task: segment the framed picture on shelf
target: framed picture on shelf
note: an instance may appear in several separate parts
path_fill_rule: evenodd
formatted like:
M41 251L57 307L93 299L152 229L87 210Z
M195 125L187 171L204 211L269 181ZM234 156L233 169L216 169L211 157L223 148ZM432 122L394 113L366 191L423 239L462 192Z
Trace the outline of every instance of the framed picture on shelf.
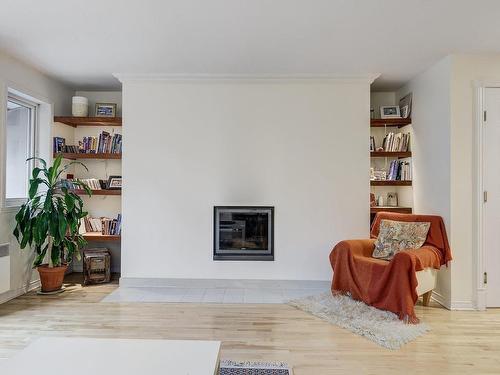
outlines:
M395 105L391 105L393 106L382 106L380 107L380 111L381 119L400 118L401 118L400 114L400 110L399 106Z
M112 190L117 190L122 189L122 176L110 176L107 183L107 189Z
M412 93L407 94L407 95L400 99L399 104L401 117L404 118L408 118L411 116L412 102Z
M95 116L98 117L116 117L116 113L117 105L116 103L96 103L95 108Z
M375 140L374 136L370 136L370 152L374 152L376 150L375 141Z

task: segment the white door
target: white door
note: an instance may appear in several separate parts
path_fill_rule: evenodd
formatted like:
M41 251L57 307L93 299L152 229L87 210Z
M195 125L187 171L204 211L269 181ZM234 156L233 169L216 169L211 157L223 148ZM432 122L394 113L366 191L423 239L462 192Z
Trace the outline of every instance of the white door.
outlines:
M487 307L500 307L500 88L485 88L484 104L486 112L486 121L483 128L483 187L486 193L484 208L483 224L485 264L487 275L487 282L486 286L487 294Z

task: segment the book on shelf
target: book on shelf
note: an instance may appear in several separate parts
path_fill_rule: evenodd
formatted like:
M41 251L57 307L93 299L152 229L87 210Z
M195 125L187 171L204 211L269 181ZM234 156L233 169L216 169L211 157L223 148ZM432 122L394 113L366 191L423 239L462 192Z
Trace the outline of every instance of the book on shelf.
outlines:
M412 181L411 162L407 161L393 160L390 164L386 180L394 181L398 180L405 181Z
M101 153L105 153L120 154L122 150L122 134L111 134L103 130L99 136L99 137L90 136L82 138L82 141L78 141L78 145L66 145L66 140L62 137L54 137L53 148L54 153L88 153L92 154Z
M104 217L96 218L91 217L87 216L81 220L79 230L79 234L94 233L99 233L103 235L121 235L121 223L122 219L121 214L118 214L116 219Z
M92 178L88 178L90 179L62 179L61 182L61 186L69 189L72 190L82 189L82 187L74 183L74 182L78 182L85 183L90 189L95 190L100 190L104 188L103 185L105 182L98 179Z
M382 147L385 152L405 152L409 151L410 139L410 133L396 133L390 132L384 137Z

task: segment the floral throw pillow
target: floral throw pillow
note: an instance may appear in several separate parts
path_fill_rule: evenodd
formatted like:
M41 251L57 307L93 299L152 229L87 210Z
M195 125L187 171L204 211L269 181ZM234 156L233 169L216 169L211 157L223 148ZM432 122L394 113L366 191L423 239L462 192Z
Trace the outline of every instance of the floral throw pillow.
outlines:
M430 222L404 222L388 220L381 220L378 237L377 238L372 256L379 259L391 260L395 254L401 251L409 249L419 249L425 242L430 226Z

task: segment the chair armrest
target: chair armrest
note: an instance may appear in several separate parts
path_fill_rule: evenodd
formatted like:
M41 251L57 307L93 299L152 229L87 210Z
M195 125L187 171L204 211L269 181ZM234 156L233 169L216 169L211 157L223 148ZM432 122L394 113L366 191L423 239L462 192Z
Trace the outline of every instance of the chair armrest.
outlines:
M375 239L356 239L354 240L345 240L340 242L336 245L332 251L332 254L337 251L343 251L347 250L350 251L352 255L367 257L371 257L373 252Z

